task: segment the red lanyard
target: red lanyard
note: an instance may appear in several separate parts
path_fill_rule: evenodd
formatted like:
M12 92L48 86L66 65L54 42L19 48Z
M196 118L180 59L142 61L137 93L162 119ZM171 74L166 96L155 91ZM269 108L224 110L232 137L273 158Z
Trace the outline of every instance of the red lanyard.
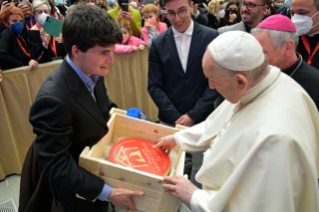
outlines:
M161 23L162 22L163 22L165 18L165 15L162 15Z
M50 43L51 50L53 51L54 55L57 55L56 46L55 39L53 35L52 37L52 44ZM40 28L37 22L36 24L37 27L40 31Z
M122 17L122 22L125 22L130 25L130 21L125 19ZM127 11L130 12L130 9ZM119 10L122 11L122 9Z
M26 23L26 26L28 30L29 31L33 26L32 18L30 16L30 24L31 26L30 29Z
M302 40L305 47L309 55L309 58L307 63L308 63L310 66L313 60L314 55L315 55L319 48L319 41L318 43L312 54L310 54L310 45L306 37L304 36L302 36Z
M21 48L26 55L30 58L31 58L31 56L30 52L25 49L22 45L17 37L16 38ZM26 47L27 47L26 43L22 36L20 36L22 39Z

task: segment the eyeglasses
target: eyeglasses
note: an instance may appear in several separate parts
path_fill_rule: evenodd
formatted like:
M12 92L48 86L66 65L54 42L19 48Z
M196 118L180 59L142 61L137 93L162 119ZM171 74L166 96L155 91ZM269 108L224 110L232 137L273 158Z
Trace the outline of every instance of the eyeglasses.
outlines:
M179 10L177 13L173 12L168 12L167 14L167 18L172 20L175 19L176 15L177 14L180 18L184 18L186 16L188 9L182 9L184 10Z
M249 2L250 3L240 2L239 7L242 8L245 6L246 6L248 10L252 10L257 6L266 6L264 5L251 3Z
M42 11L40 10L36 10L38 11L34 11L36 12L34 13L38 15L43 13L44 11L45 14L49 14L49 11L47 10Z

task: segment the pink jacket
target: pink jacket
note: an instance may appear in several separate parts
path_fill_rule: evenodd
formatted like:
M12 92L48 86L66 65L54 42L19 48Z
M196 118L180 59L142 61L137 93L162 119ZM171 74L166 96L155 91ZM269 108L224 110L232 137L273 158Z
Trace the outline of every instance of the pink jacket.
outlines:
M142 45L146 46L146 43L142 40L136 37L132 36L131 35L129 40L128 45L121 43L123 44L115 44L115 46L114 53L119 54L128 53L133 51L133 46L134 46L138 47L140 44L144 44Z
M147 28L145 27L144 26L141 30L141 35L147 46L149 39L149 32ZM157 32L160 33L165 32L163 31L167 30L167 26L166 23L160 22L156 23L158 24L158 28Z

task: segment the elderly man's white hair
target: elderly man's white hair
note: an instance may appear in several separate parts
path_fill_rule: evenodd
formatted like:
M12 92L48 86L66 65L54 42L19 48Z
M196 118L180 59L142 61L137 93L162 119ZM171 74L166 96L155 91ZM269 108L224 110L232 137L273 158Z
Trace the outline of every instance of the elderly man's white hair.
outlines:
M32 3L32 12L35 13L35 8L40 6L44 4L45 4L47 5L50 12L51 14L51 7L48 1L46 0L34 0Z
M299 41L298 33L296 32L290 32L274 30L262 28L260 28L258 27L251 30L251 34L257 34L263 32L267 32L270 38L271 42L274 46L276 49L280 49L286 41L290 39L294 41L294 45L295 49L295 51L298 45L298 39Z

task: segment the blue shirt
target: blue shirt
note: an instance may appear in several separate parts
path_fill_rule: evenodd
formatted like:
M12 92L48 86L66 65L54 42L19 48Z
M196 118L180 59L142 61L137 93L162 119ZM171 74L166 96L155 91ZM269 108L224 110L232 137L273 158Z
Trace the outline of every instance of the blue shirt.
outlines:
M66 59L69 64L74 70L78 75L87 87L89 91L94 99L95 100L94 92L94 88L99 77L95 75L93 75L90 77L86 76L71 60L68 55L67 55ZM107 185L105 183L103 189L101 192L97 197L97 199L104 201L110 194L113 188Z

